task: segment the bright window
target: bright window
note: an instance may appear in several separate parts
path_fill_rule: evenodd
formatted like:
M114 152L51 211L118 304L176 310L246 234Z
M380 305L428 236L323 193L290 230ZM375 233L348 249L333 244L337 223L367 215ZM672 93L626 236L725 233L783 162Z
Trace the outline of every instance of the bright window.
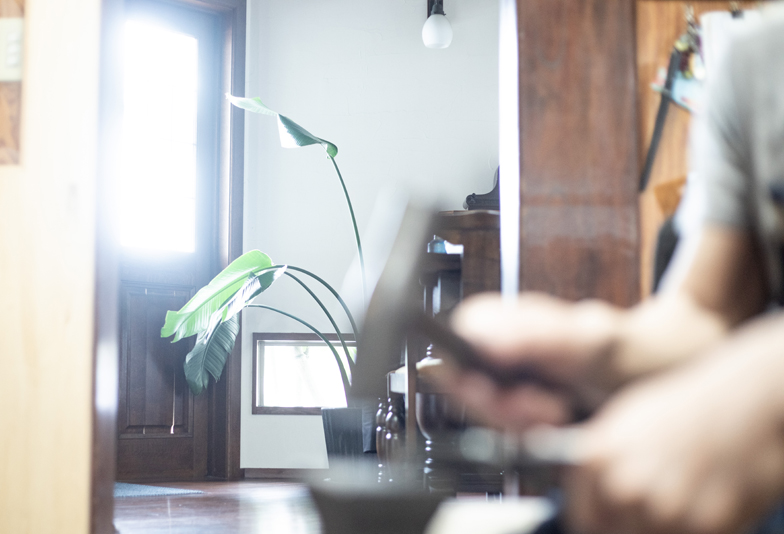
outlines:
M196 240L196 190L197 180L196 151L198 76L198 42L195 37L140 19L131 19L125 23L123 140L119 198L120 202L120 241L123 247L183 252L194 252Z
M303 335L270 335L254 334L254 413L315 413L322 407L346 407L346 400L339 368L333 353L326 344L315 336ZM356 357L356 347L354 341L346 339L352 359ZM341 357L345 358L341 344L336 339L332 342Z

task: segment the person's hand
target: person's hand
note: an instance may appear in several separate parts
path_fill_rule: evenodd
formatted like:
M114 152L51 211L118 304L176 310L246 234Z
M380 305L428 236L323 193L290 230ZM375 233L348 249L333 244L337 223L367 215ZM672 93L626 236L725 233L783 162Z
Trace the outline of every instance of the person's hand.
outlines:
M717 351L686 367L627 388L606 404L593 420L583 426L577 448L581 466L572 468L567 473L568 516L574 532L590 534L627 534L690 533L731 534L750 526L782 496L784 488L784 337L780 318L778 323L756 326L728 342Z
M615 386L606 379L610 375L604 367L617 325L619 312L607 304L596 301L569 303L541 294L523 294L513 303L504 302L499 295L486 294L468 299L458 307L452 317L452 325L456 332L468 340L487 361L501 369L528 368L541 382L523 383L511 388L500 387L484 374L449 366L440 375L439 386L464 402L474 416L494 426L504 428L523 429L537 423L560 424L571 421L576 410L584 412L598 405Z

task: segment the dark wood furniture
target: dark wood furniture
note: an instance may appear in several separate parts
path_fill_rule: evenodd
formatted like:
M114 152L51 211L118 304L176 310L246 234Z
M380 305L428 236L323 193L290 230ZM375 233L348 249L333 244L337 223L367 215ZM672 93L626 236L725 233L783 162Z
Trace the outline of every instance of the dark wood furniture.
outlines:
M453 244L463 246L463 254L427 253L420 276L423 298L422 304L427 314L447 313L461 300L477 293L500 290L500 265L499 212L474 210L441 212L436 223L437 236ZM431 453L437 449L450 448L450 444L437 440L443 430L455 430L463 424L462 420L446 417L448 400L430 385L419 380L416 370L417 363L426 357L432 348L427 340L413 336L408 341L404 368L388 375L388 393L393 403L404 405L405 446L408 457L413 458L423 452L425 483L433 491L454 491L458 482L455 474L438 468L434 463ZM425 435L424 451L418 451L418 426Z
M464 249L460 264L460 299L466 298L476 293L500 290L500 245L499 236L500 220L498 211L475 210L471 211L458 211L442 212L437 220L436 233L450 243L463 245Z
M499 214L493 211L444 211L439 215L436 225L438 236L454 244L464 245L463 255L439 254L428 253L421 277L424 309L431 314L448 311L461 299L483 291L498 291L500 287ZM415 428L416 363L425 357L427 348L416 340L409 347L406 365L408 380L404 380L400 374L390 375L388 383L392 392L406 395L407 402L405 413L411 436Z

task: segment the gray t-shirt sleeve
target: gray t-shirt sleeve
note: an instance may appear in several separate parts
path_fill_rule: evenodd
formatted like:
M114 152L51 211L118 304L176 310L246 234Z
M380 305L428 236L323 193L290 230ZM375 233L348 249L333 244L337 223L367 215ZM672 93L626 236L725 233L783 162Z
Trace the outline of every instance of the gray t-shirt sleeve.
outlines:
M707 85L703 111L696 119L692 139L694 168L700 174L705 202L704 222L749 229L753 224L753 192L749 162L749 136L744 134L745 112L745 103L737 89L739 82L737 74L741 71L738 64L742 56L731 50L713 73Z

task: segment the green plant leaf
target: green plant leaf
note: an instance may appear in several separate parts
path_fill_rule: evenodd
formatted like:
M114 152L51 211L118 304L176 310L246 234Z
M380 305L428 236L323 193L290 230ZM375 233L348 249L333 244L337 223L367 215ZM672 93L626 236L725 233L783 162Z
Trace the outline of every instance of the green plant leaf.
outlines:
M236 97L227 93L226 96L230 103L242 109L249 111L273 116L277 116L279 114L264 105L260 98L256 97L252 98Z
M329 156L333 158L337 156L338 151L337 146L330 142L321 138L315 136L288 118L278 114L279 133L282 146L289 148L306 146L316 144L320 144L326 151Z
M241 288L233 295L223 308L222 316L224 320L237 314L252 300L267 289L281 276L286 272L287 266L268 269L257 275L251 275Z
M277 117L278 121L280 142L283 147L290 148L300 147L318 144L322 146L331 158L337 157L338 149L336 145L324 139L317 137L287 117L280 114L272 110L263 103L260 98L256 97L251 98L237 97L229 94L225 94L230 103L244 110Z
M239 322L236 314L218 326L213 334L206 339L206 332L199 336L193 349L187 354L184 364L185 377L190 388L194 395L199 395L207 388L210 374L218 382L225 366L228 355L233 349L239 330Z
M244 254L235 260L213 279L209 284L198 291L195 296L178 311L171 311L167 312L164 326L161 331L161 337L175 336L173 342L189 336L203 332L209 327L211 316L225 305L228 300L243 286L249 275L257 273L274 265L268 255L257 250L253 250Z

